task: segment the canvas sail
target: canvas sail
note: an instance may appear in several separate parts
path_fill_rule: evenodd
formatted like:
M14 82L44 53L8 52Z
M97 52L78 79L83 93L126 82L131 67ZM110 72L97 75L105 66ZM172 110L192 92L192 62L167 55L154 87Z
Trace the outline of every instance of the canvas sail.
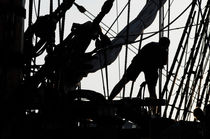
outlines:
M94 72L108 65L115 61L115 60L119 54L123 45L126 44L127 29L127 25L120 33L119 32L115 39L112 40L111 45L104 49L97 52L90 61L89 61L85 64L91 65L92 68L87 70L89 71L87 72ZM154 20L156 16L158 11L163 4L167 1L165 0L148 0L145 6L134 20L130 22L129 27L129 32L128 43L131 42L135 41L137 37L141 34L144 29L151 25Z

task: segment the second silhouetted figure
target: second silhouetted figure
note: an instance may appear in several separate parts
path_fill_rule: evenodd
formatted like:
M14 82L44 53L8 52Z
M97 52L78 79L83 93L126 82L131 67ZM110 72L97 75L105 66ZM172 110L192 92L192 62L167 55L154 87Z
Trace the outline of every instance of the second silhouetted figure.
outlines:
M109 100L111 100L115 98L115 96L117 96L123 87L130 81L135 81L139 74L143 71L145 76L146 83L147 83L150 96L150 97L155 99L157 98L155 88L157 83L158 75L158 69L162 69L167 63L168 57L168 49L170 42L170 41L168 38L164 37L161 38L160 38L159 42L152 42L145 45L133 59L132 62L125 73L122 78L117 84L112 91L109 97Z

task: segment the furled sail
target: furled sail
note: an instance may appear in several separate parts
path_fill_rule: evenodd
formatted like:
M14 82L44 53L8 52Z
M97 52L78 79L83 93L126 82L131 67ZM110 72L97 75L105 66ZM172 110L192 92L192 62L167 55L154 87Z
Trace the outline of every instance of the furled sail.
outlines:
M120 52L122 47L122 45L126 44L127 29L127 25L116 37L116 38L112 40L111 45L104 49L99 51L94 55L93 54L93 59L85 63L92 66L92 68L87 71L89 72L93 72L97 71L97 70L105 67L106 66L111 64L116 59ZM150 25L151 25L154 20L156 16L158 11L163 4L167 1L165 0L148 0L146 4L139 14L134 20L130 22L129 27L129 32L128 43L131 42L135 41L138 36L142 33L142 31Z

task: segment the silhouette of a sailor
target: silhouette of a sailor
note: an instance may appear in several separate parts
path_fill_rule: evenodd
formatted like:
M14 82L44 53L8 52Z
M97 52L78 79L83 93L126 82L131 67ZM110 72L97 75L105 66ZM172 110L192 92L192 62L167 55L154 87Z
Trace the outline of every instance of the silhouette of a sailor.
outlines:
M158 69L162 69L167 63L168 58L168 49L170 42L170 41L168 38L164 37L161 38L160 38L159 42L152 42L145 45L133 59L132 62L125 73L122 78L113 89L110 95L109 100L113 100L119 93L124 86L126 84L130 81L135 81L138 76L141 72L144 72L146 83L147 83L150 96L150 97L155 99L157 98L155 88L157 83L158 75Z

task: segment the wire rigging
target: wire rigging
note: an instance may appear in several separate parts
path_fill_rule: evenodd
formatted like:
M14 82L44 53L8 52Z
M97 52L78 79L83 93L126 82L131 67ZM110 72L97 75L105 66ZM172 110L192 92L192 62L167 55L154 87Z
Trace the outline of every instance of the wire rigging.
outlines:
M192 81L189 75L188 79L188 83L184 82L182 83L182 78L181 80L180 78L180 82L184 86L188 86L188 88L187 89L183 87L180 90L187 93L182 96L182 94L178 94L179 97L183 97L183 100L180 101L178 107L174 104L167 104L170 106L175 107L173 108L179 109L177 113L176 118L180 118L181 112L178 112L181 110L185 111L185 113L183 113L182 118L189 118L194 103L198 103L202 97L205 98L205 101L202 101L201 104L206 104L209 98L208 87L209 81L202 86L203 85L200 86L198 91L196 91L196 80L199 80L201 85L201 79L198 79L200 72L199 70L202 70L202 75L206 77L206 81L209 75L209 70L208 72L204 72L209 65L208 64L210 60L209 57L210 53L209 51L208 56L206 56L200 57L197 63L202 63L196 68L195 73L193 80ZM170 28L170 25L174 23L176 21L191 7L193 2L188 5L174 20L170 21L170 7L174 2L174 0L172 0L169 4L168 9L165 14L164 16L163 14L164 18L165 19L168 13L168 21L167 25L162 28L158 31L152 32L145 32L141 34L141 36L140 40L137 40L132 42L128 42L128 37L130 36L127 31L126 38L127 42L126 40L125 65L125 73L126 71L127 66L128 50L129 50L136 54L137 52L133 50L128 47L129 43L136 50L140 50L140 48L141 47L137 48L131 44L135 43L138 42L140 47L142 41L147 39L161 32L168 31L168 38L169 36L170 31L175 30L181 29L185 28L183 27ZM110 34L113 38L113 33L116 34L119 32L119 18L123 12L126 8L128 9L127 18L127 30L129 30L130 14L130 5L131 1L129 0L122 10L118 14L118 1L116 0L116 18L112 24L111 26L107 26L105 23L101 22L101 24L105 27L101 27L106 31L106 34ZM36 18L37 17L39 17L40 9L40 0L39 1L38 5L38 9L35 7L37 7L36 2L31 0L32 4L32 8L30 9L33 10L29 12L29 25L32 24L32 19L33 11L35 11ZM63 39L64 30L65 24L65 15L64 18L59 21L59 27L60 43ZM189 45L186 45L186 50L184 45L180 48L184 51L183 55L185 55L185 64L184 68L187 68L187 54L190 53L194 53L194 57L196 53L192 50L189 52L187 52L187 46ZM202 14L201 4L201 0L198 0L198 7L199 13L197 14L203 16L204 14L203 12ZM93 20L94 15L85 9L87 13L83 12L89 19ZM191 27L196 26L196 32L199 30L197 26L202 25L198 23L198 21L195 25L191 20L191 22L190 26L184 26L188 28ZM104 97L106 94L104 74L101 70L104 93ZM177 82L179 78L175 77L172 75L170 75L174 77L174 80L170 79L167 80L174 82L174 84L178 86L179 85ZM108 87L109 86L108 81L108 71L106 68L106 86ZM119 75L119 79L121 75L120 72L120 58L118 58ZM166 72L167 73L162 75L168 78L168 77L170 73L167 68ZM50 5L50 10L52 13L53 5L52 7L53 0L50 0L51 4ZM116 33L112 28L116 23L117 29ZM193 68L197 66L192 64L194 62L191 62L190 68ZM130 97L132 97L133 86L132 84L131 90ZM182 64L180 63L182 62L177 59L176 58L176 62ZM109 89L107 87L107 96L108 96ZM149 34L149 36L143 37L143 35L147 35L145 34ZM60 0L58 0L58 5L60 5ZM200 97L200 92L204 93ZM201 51L197 50L200 54L201 56ZM125 92L123 92L123 97L125 96ZM200 37L203 35L199 34L198 36ZM171 96L176 94L174 94L172 92ZM184 104L181 102L185 100ZM198 17L197 21L199 20L199 15ZM187 37L188 40L191 37ZM188 43L186 39L186 44ZM41 55L41 51L39 51L40 53ZM167 95L166 98L168 98ZM170 112L173 113L173 111ZM207 31L206 34L208 33ZM195 39L197 38L192 38ZM201 59L204 58L206 59Z
M128 8L127 19L127 23L126 38L126 44L125 48L126 46L125 51L125 63L124 70L124 74L126 74L127 64L128 50L128 44L129 30L130 15L130 5L131 1L129 0L128 1ZM125 96L125 87L124 85L123 92L123 99Z
M117 35L119 32L119 21L117 17L119 16L118 7L118 0L116 0L116 14L117 22L116 20L117 24ZM120 67L121 63L120 59L120 55L118 55L118 71L119 81L121 77L121 68Z
M115 38L115 37L109 30L111 30L115 35L118 34L118 33L111 29L112 27L117 21L123 12L126 8L128 4L127 3L118 15L110 27L105 24L106 23L101 22L101 24L108 28L108 30L103 27L102 25L101 28L106 31L105 35L106 34L109 34L113 37L110 38ZM90 20L94 20L92 19L95 18L95 16L86 9L83 7L88 14L90 14L93 18L92 18L84 12L82 13L90 19ZM130 48L128 47L129 50L135 54L138 53L136 52ZM132 47L133 48L138 51L138 50L134 45L130 44ZM78 6L81 6L77 4L75 4Z

